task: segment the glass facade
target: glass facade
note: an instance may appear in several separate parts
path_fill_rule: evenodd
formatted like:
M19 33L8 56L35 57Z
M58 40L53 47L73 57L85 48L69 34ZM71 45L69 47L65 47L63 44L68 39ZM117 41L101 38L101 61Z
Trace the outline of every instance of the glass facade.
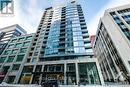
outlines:
M47 37L48 37L45 49L45 55L50 55L67 54L80 54L91 53L92 56L93 54L93 52L91 46L87 44L91 44L90 43L89 37L86 25L83 15L83 13L80 5L71 4L64 7L58 8L54 8L53 16L51 17L52 19L51 26L49 25L50 26L49 33ZM49 15L49 10L48 13Z
M67 66L67 76L66 74L67 80L66 78L67 82L67 85L75 85L76 83L76 70L75 63L68 63Z
M57 20L56 22L55 20L51 26L49 33L48 39L47 42L47 46L45 50L45 55L49 55L58 54L59 40L60 28L59 24L60 26L60 21Z
M121 17L120 19L118 15L117 17L117 14L114 12L112 12L110 13L113 18L120 28L124 34L128 39L130 42L130 30L128 28L121 19L121 18L124 19L124 20L128 25L129 27L130 25L130 11L128 10L129 11L125 10L127 11L123 10L125 11L118 11L118 13L120 16Z
M100 84L99 76L98 73L96 65L96 63L80 63L78 64L79 74L79 80L80 84L84 85L89 84Z

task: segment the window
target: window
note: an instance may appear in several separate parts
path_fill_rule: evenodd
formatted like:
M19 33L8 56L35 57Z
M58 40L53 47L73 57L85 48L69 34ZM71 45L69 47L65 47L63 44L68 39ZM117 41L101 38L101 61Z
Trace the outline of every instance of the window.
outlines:
M13 43L12 45L9 45L8 48L13 48L14 47Z
M84 42L82 41L76 41L78 42L74 42L74 46L84 46Z
M38 54L38 52L34 52L34 56L37 56Z
M93 50L91 49L86 49L86 52L89 53L93 53Z
M4 53L4 55L8 55L10 52L10 50L6 50Z
M75 69L75 64L73 63L71 64L67 64L67 72L73 72L77 69Z
M29 65L31 66L24 66L23 71L23 73L29 73L33 71L33 66Z
M3 63L5 61L6 57L1 57L0 59L0 63Z
M14 64L12 70L19 70L20 64Z
M25 46L29 46L30 42L26 42L22 45Z
M36 63L36 58L33 58L32 61L32 63Z
M23 60L24 56L25 55L18 55L16 61L17 62L19 62Z
M81 37L82 33L83 32L78 31L80 32L73 32L74 37L75 36L79 36L80 35Z
M77 37L73 37L74 41L81 40L83 40L83 37L81 36L75 36Z
M73 31L81 31L81 28L79 27L73 27L73 29L72 27Z
M126 28L125 25L120 25L121 28L124 29Z
M21 50L20 48L20 53L24 53L28 50L26 48L22 48Z
M13 43L16 42L17 39L13 39L11 42Z
M85 47L91 47L91 43L87 43L86 42Z
M32 38L32 36L28 36L30 37L26 37L26 40L31 40Z
M13 62L15 56L9 56L7 62Z
M12 50L12 54L17 54L18 49L14 49L16 50Z
M7 83L11 83L10 84L14 82L15 78L15 76L9 76L7 82Z
M17 43L15 47L17 48L22 47L22 43Z
M63 71L63 65L59 66L61 65L57 65L56 67L56 71L59 72Z
M35 50L35 51L39 51L40 50L40 46L37 46Z
M97 70L96 63L90 62L92 63L79 63L78 66L79 71L78 69L79 75L79 80L80 84L100 84L100 80L99 75ZM87 80L90 79L90 81Z
M20 32L16 29L14 33L14 36L20 36L21 34L21 32Z
M18 42L19 41L23 41L25 39L23 38L19 38Z
M75 53L85 53L85 48L83 47L75 47L74 49Z

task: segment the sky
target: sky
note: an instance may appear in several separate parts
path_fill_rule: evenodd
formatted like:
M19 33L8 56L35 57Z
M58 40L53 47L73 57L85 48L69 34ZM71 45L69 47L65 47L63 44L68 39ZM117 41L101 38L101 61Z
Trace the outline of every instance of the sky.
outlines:
M29 33L35 33L37 29L38 25L43 14L45 8L65 3L65 2L69 0L14 0L14 13L13 15L9 15L3 16L5 15L0 15L0 28L1 28L15 24L19 24L22 27ZM103 15L105 10L109 8L111 8L127 4L130 4L130 0L78 0L79 4L81 4L86 21L88 29L90 35L95 35L96 33L97 28L99 20Z

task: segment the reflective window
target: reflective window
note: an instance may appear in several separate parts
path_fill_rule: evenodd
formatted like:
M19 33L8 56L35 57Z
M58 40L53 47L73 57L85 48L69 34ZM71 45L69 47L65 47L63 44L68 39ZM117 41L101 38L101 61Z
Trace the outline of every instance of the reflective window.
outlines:
M21 48L20 51L20 53L24 53L28 50L25 48Z
M17 43L15 47L17 48L22 47L22 43Z
M78 24L72 24L72 27L80 27L80 24L76 23Z
M13 39L11 42L13 43L16 42L17 39Z
M18 55L16 61L17 62L19 62L23 60L24 56L25 55Z
M18 50L19 49L14 49L16 50L12 50L11 54L17 54Z
M12 45L9 45L8 48L13 48L14 47L13 43Z
M32 38L32 36L28 36L30 37L26 37L26 40L31 40Z
M15 56L9 56L7 61L5 62L13 62Z
M39 51L40 50L40 46L37 46L35 50L35 51Z
M67 79L67 85L75 85L76 83L76 68L74 63L69 63L71 64L67 64L67 77L66 75Z
M76 41L78 42L74 42L74 46L84 46L84 42L82 41Z
M99 75L97 70L96 63L91 63L93 62L89 63L80 63L78 64L79 72L79 81L81 85L94 84L100 84L100 82Z
M24 46L29 46L30 42L24 42L23 46L26 47Z
M83 40L83 37L81 36L77 36L73 37L74 41Z
M3 63L5 61L6 57L1 57L0 59L0 63Z
M91 49L86 49L87 54L88 53L92 53L94 51Z
M47 45L45 49L45 53L46 55L57 54L58 52L59 43L60 29L60 21L58 20L59 21L55 21L51 27L51 28L49 32L49 36L47 40Z
M73 29L72 27L73 31L81 31L81 28L79 27L73 27Z
M4 53L4 55L8 55L11 51L12 50L6 50Z
M85 53L85 48L83 47L74 47L74 52L77 53Z
M73 36L77 36L82 35L82 32L78 31L80 32L73 32Z
M91 43L87 43L86 42L85 47L90 47L91 45Z
M23 38L19 38L18 41L23 41L25 39Z
M32 63L36 63L36 58L33 58L32 61Z
M34 52L34 56L37 56L38 54L38 52Z
M12 70L19 70L20 66L20 64L14 64Z

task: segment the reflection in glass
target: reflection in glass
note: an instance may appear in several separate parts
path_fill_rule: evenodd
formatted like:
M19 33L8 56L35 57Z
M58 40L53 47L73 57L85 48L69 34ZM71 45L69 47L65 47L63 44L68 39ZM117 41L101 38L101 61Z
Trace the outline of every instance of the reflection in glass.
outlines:
M99 76L98 73L96 65L96 63L80 63L78 64L79 70L79 80L80 84L84 85L89 84L100 84Z

